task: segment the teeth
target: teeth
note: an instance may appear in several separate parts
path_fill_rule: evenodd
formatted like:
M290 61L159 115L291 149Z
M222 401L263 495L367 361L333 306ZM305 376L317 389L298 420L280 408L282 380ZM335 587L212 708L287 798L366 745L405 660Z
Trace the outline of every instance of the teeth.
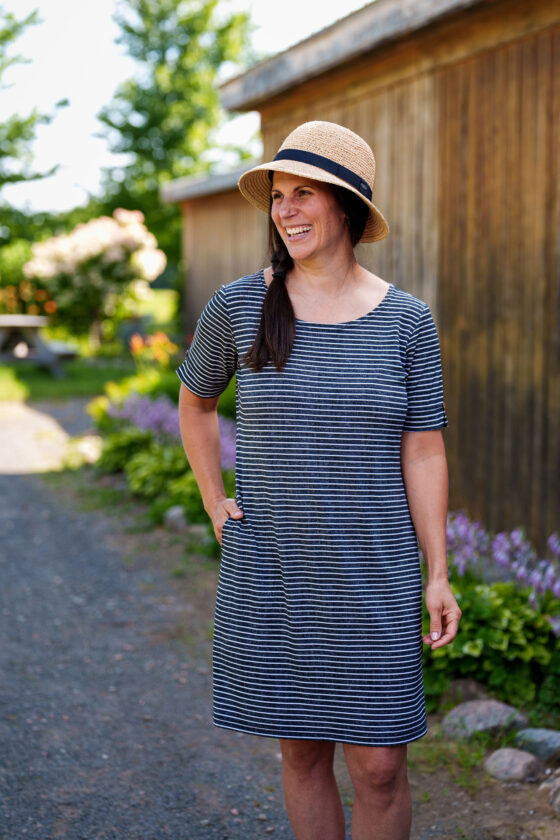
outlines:
M290 228L286 228L287 234L291 236L310 231L312 226L300 226L298 227Z

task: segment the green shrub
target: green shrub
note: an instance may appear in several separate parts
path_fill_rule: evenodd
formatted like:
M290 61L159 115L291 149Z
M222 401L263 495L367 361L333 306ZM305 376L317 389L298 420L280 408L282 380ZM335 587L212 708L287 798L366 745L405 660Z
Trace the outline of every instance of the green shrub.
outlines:
M182 505L185 511L186 516L188 523L204 523L208 522L208 516L206 513L195 477L191 470L170 482L168 490L173 503Z
M155 398L161 395L166 395L176 402L178 398L179 386L180 382L175 372L162 368L158 369L152 368L136 374L125 379L118 383L112 382L107 382L104 391L111 402L118 404L124 402L127 397L134 393Z
M220 396L218 406L219 413L224 416L235 420L236 414L236 378L234 376L228 385L226 389Z
M153 509L154 516L159 513L164 514L165 510L174 505L182 505L185 511L187 521L191 523L209 523L209 518L204 508L202 498L194 474L190 470L179 477L170 482L164 499L160 499ZM227 497L233 497L235 493L235 470L224 470L222 474Z
M121 430L113 432L104 439L102 452L96 466L101 473L116 473L124 470L133 457L150 447L153 442L153 436L151 432L132 426L127 426Z
M149 500L153 500L166 493L172 480L184 474L189 467L181 444L161 444L154 441L148 447L138 452L129 460L125 467L129 488L133 494Z
M534 609L528 603L528 590L518 589L512 582L504 583L483 584L465 576L451 586L463 613L459 633L453 644L433 651L426 645L424 649L425 685L428 709L434 711L441 696L454 678L469 677L485 684L498 699L520 706L536 704L553 713L560 713L560 694L552 688L560 682L560 639L555 636L547 615L551 604L547 601ZM429 617L424 605L424 632L429 630Z

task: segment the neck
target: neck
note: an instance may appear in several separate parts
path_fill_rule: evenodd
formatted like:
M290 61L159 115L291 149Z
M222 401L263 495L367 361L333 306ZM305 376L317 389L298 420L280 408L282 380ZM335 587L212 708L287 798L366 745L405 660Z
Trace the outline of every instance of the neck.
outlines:
M340 250L335 254L327 257L308 260L294 261L294 266L289 275L289 281L291 285L304 286L313 292L318 291L329 293L336 293L342 291L348 284L352 282L360 268L356 260L353 249L351 248Z

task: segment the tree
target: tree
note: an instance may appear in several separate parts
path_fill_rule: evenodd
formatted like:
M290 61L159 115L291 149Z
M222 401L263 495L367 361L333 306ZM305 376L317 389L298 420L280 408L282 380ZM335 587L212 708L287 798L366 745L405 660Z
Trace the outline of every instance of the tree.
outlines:
M0 189L7 184L33 180L52 174L55 170L45 173L35 173L30 169L31 160L30 145L35 136L36 127L42 123L47 123L52 120L52 116L41 114L35 109L26 116L14 115L0 123ZM13 65L27 61L21 55L10 54L12 45L27 28L38 23L37 11L20 20L0 6L0 90L7 86L1 82L5 71ZM58 107L66 104L66 100L57 103Z
M247 46L249 27L247 15L239 13L220 17L218 0L121 0L116 17L121 33L119 41L139 64L139 75L121 85L112 102L97 115L105 128L113 152L128 155L129 163L106 171L103 186L106 197L106 213L118 206L139 209L144 212L149 229L153 231L175 270L180 258L180 219L178 207L161 204L159 197L160 186L164 181L211 169L211 163L204 153L212 145L212 133L222 118L216 86L217 75L225 63L238 63L248 56Z

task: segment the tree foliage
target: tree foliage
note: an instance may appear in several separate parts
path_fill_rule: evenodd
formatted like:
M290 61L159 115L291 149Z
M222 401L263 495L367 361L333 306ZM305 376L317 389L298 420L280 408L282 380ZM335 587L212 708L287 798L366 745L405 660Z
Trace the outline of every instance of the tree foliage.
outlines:
M46 173L37 173L32 171L30 145L34 139L37 125L51 121L52 117L40 113L35 109L29 114L24 116L15 114L0 122L0 189L5 185L42 178L54 171ZM22 56L12 53L13 44L28 27L39 23L36 11L21 19L17 19L13 14L6 11L0 6L0 90L5 89L7 85L3 81L4 74L12 65L26 62ZM61 102L59 106L67 103Z
M246 13L221 15L218 0L120 0L116 17L121 33L119 41L138 63L138 73L119 87L112 101L98 115L113 152L125 155L129 162L106 171L103 186L106 197L106 213L118 206L140 209L144 212L148 226L155 234L171 265L176 265L180 258L180 221L178 207L163 205L159 198L160 187L165 181L210 169L211 163L204 153L212 144L212 133L222 117L216 85L216 78L221 68L228 63L239 63L246 58L249 27Z

